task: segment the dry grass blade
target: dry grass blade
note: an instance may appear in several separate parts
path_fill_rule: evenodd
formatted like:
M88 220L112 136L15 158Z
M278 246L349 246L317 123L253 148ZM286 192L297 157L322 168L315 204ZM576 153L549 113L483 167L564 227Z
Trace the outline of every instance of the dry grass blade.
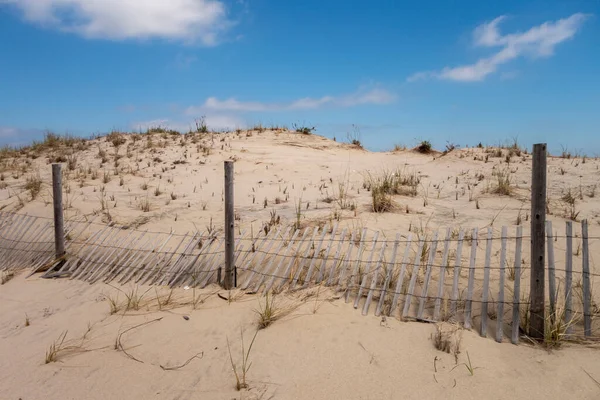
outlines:
M63 345L67 335L68 331L64 331L58 338L58 339L54 341L46 352L45 359L45 364L48 364L52 362L56 362L58 358L59 353L64 349Z
M170 370L175 370L180 369L186 366L193 360L196 358L202 359L204 355L203 351L195 355L182 364L178 366L170 367L166 367L162 365L160 365L161 369L169 371Z
M241 354L242 356L241 365L238 365L234 362L231 351L230 343L227 336L227 343L230 359L231 364L236 380L236 390L240 390L248 387L246 376L252 364L249 360L249 356L255 340L258 333L258 329L255 333L249 347L247 351L245 351L244 341L243 330L241 330Z
M289 314L298 307L298 305L290 304L283 304L277 301L276 300L276 296L267 292L265 295L265 299L264 303L259 301L259 308L255 310L258 316L258 329L264 329L271 325L271 324Z
M122 344L121 340L124 334L130 331L152 323L160 321L164 318L162 317L153 320L147 321L129 328L124 331L119 333L116 340L115 345L115 349L123 351L124 354L131 359L140 363L144 363L144 362L138 359L126 351Z
M565 341L569 339L568 330L579 322L579 318L577 313L573 313L573 315L569 321L565 321L566 309L563 305L562 307L557 307L553 313L549 312L546 318L545 326L544 345L550 348L559 348Z
M456 362L458 362L458 356L461 351L462 332L458 325L447 323L436 324L436 332L432 336L432 340L436 349L454 355Z
M512 194L510 171L508 169L504 170L500 170L496 173L497 181L497 185L492 189L492 193L503 195L507 195L508 196Z
M14 271L2 271L0 277L0 285L4 285L5 284L15 277L15 275Z
M87 331L83 336L80 343L77 345L68 344L66 340L67 335L68 331L65 331L59 335L59 336L49 347L45 354L45 364L47 364L58 361L60 357L70 353L82 352L86 351L82 347L85 340L92 327L89 324Z
M600 389L600 382L597 380L590 374L584 369L582 368L583 371L587 374L589 378L593 380Z

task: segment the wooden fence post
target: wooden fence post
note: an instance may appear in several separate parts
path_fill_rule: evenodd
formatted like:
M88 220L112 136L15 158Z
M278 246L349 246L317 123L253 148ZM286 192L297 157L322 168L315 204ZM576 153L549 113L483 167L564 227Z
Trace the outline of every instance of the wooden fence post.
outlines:
M531 196L531 266L530 289L530 319L529 336L535 339L543 339L544 335L545 313L545 237L546 201L547 147L545 143L533 145L533 158Z
M61 164L56 163L52 165L53 195L54 224L55 238L55 251L56 259L63 257L65 253L65 243L64 224L63 213L62 190L62 183Z
M564 322L567 327L566 330L567 337L569 337L572 332L572 282L573 260L572 240L573 234L573 225L572 221L566 221L566 233L565 276L565 303Z
M584 334L586 338L590 337L592 333L592 324L591 297L590 278L589 255L588 230L588 223L587 219L581 221L582 229L582 257L583 289L584 323Z
M224 289L230 289L235 286L237 280L235 275L236 273L234 263L235 237L234 239L235 232L234 203L234 166L233 161L224 161L224 168L225 186L224 190L225 210L225 272L223 282Z

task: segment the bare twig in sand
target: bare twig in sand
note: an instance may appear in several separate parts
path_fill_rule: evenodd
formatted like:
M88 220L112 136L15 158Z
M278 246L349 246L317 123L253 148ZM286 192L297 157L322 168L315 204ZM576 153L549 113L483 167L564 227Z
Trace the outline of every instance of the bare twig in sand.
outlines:
M144 362L136 358L127 352L123 346L121 340L123 335L128 332L130 331L141 327L152 323L157 322L163 319L163 317L161 317L153 320L147 321L129 328L124 331L119 333L116 340L115 345L115 349L123 351L124 354L128 357L135 361L142 363L144 363Z
M370 359L369 364L371 364L375 363L376 366L378 364L374 354L367 350L364 345L360 342L358 342L359 346L366 352L370 355L371 358Z
M582 367L582 369L596 384L600 389L600 382L593 377L584 369Z
M200 352L195 355L187 360L186 362L181 365L172 367L166 367L162 365L159 366L164 370L175 370L180 369L188 365L193 359L197 358L202 359L204 355L204 352Z

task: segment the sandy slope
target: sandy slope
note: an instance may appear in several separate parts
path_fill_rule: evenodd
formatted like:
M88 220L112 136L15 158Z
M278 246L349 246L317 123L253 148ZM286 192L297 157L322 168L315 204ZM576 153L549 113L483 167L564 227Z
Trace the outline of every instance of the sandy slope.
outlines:
M558 398L600 399L600 387L585 371L600 382L600 365L597 350L573 345L551 353L526 345L515 346L480 338L475 332L463 331L457 368L454 356L435 350L430 338L435 326L362 316L330 292L314 290L280 296L279 303L295 310L257 335L251 355L250 390L237 392L227 349L228 337L237 363L239 359L240 329L244 329L247 345L255 331L259 298L239 294L231 304L216 296L217 287L194 294L204 301L193 310L191 290L177 289L168 304L158 309L158 301L167 299L167 289L149 289L138 309L111 315L108 297L123 303L125 296L112 287L71 281L43 281L35 277L25 280L22 274L0 287L0 399L212 399L255 398L293 399L506 398ZM288 132L255 132L189 138L182 143L180 136L147 135L134 142L131 136L118 149L118 166L114 162L115 147L102 138L79 147L77 167L65 175L68 217L139 225L153 230L185 232L214 224L218 230L222 227L223 160L235 159L236 180L235 193L239 227L260 229L274 210L286 225L295 220L295 205L300 199L303 210L301 218L303 226L329 223L338 216L343 226L383 231L388 235L421 227L428 231L447 226L477 227L515 225L519 213L524 225L528 216L531 158L527 154L515 155L506 164L506 148L500 157L494 157L494 149L462 149L446 154L422 155L411 151L372 153L314 135L309 136ZM34 151L2 158L3 181L0 204L4 209L45 216L52 215L48 157L73 151L72 147L41 150L33 160ZM549 158L549 211L559 233L570 210L562 199L569 190L575 195L578 217L590 220L590 236L600 236L600 203L596 194L599 160ZM416 196L395 196L397 212L380 214L370 211L371 195L363 186L365 174L395 169L421 177ZM71 351L59 353L58 362L44 364L45 351L65 330ZM513 193L511 197L492 194L498 170L509 171ZM44 182L40 194L32 201L24 186L27 177L38 173ZM159 318L163 319L126 332L121 336L123 348L141 363L114 349L117 336L128 328ZM348 193L346 200L353 206L341 210L337 201L325 202L326 197L339 198L340 184ZM198 353L203 354L179 370L166 372L160 366L177 366ZM598 253L598 240L591 241L592 272ZM467 351L475 371L472 377L465 366ZM152 204L149 212L142 211L138 204L146 199ZM106 152L107 162L100 161L99 148Z
M182 141L180 135L137 135L138 140L134 142L131 135L117 150L119 165L115 167L115 147L103 138L86 143L83 150L72 148L50 149L36 153L38 158L31 160L32 150L18 157L2 159L6 185L0 191L0 204L7 210L16 209L33 214L51 216L50 167L49 158L74 152L78 158L76 168L65 176L67 215L72 218L96 216L122 223L143 222L149 227L182 232L209 225L211 217L216 228L222 228L223 160L235 159L235 202L240 225L258 228L268 220L270 211L275 210L285 221L294 222L296 202L302 201L302 219L307 223L330 220L337 210L348 225L395 231L421 224L433 228L444 226L484 227L494 220L494 226L514 225L520 212L523 222L528 214L531 176L531 156L521 153L506 163L507 149L499 150L503 157L495 157L496 149L460 149L443 156L419 154L409 150L397 152L373 153L315 135L305 135L284 131L251 132L236 134L211 134ZM570 190L575 198L578 219L588 218L591 232L599 232L600 206L597 190L600 162L595 159L567 159L551 157L549 161L549 210L557 225L570 211L561 198ZM397 196L399 212L380 214L370 212L371 194L363 188L366 173L377 175L384 170L415 174L420 178L417 197ZM496 186L498 171L508 172L514 194L510 197L488 193ZM34 202L23 188L26 178L39 173L45 183ZM356 204L356 211L340 210L338 202L324 203L326 197L339 198L339 185L344 185L350 205ZM151 204L150 212L143 212L139 207L140 202L147 199ZM102 163L99 149L106 153L106 162ZM101 211L101 198L106 202L106 212ZM19 209L18 193L25 205ZM109 180L102 182L105 174Z
M500 399L561 398L598 399L600 388L586 373L600 379L597 350L574 345L551 353L525 345L498 344L468 331L463 332L457 368L453 355L435 350L429 336L436 330L430 324L404 323L389 319L383 322L374 317L363 317L340 299L331 301L331 294L311 292L312 296L301 301L304 293L276 301L287 305L300 304L291 314L258 333L250 357L253 366L248 373L249 391L236 392L227 347L229 337L235 361L239 361L240 329L245 329L246 346L255 331L259 300L254 296L241 296L230 304L215 295L216 287L202 293L203 303L191 310L191 292L179 290L172 297L180 305L168 305L169 310L158 311L154 290L149 291L139 310L110 316L110 307L103 295L115 296L114 288L77 282L26 280L19 277L0 288L3 311L0 317L0 369L1 373L0 399L222 399L245 398L302 399L309 398L388 399L413 398ZM60 354L57 362L44 365L44 355L49 345L67 329L69 344L79 347L71 353ZM114 348L116 337L128 328L157 318L161 320L130 331L120 336L123 346L139 363ZM177 371L166 371L160 368L180 365L199 352L201 356ZM475 369L473 377L461 363L467 362L467 352ZM25 327L25 315L29 317L30 325ZM80 338L91 327L86 340Z

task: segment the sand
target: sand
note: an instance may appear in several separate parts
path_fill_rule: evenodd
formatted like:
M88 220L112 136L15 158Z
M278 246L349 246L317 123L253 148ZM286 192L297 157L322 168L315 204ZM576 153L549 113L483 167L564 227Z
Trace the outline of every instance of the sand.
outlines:
M502 398L595 399L600 397L600 367L597 350L589 344L566 344L552 351L525 343L518 346L480 337L477 332L459 329L453 335L461 338L458 355L436 351L431 338L437 328L432 324L401 322L394 318L364 317L330 290L316 288L278 295L275 301L290 312L258 333L248 359L253 363L247 377L249 388L237 392L227 345L229 339L234 362L239 364L241 330L247 347L257 329L257 311L265 300L254 295L223 292L216 285L203 290L176 289L170 296L168 288L118 287L67 280L44 280L17 270L15 277L0 287L0 399L260 399ZM510 150L490 148L467 148L424 155L409 149L377 154L317 136L278 130L206 135L181 141L181 136L156 134L128 140L119 146L115 165L115 146L104 138L67 147L40 148L2 156L1 208L41 216L52 216L49 158L76 151L77 165L65 175L66 218L116 222L153 230L185 232L212 226L222 230L223 160L235 159L235 197L238 228L261 229L274 210L284 225L296 222L295 203L302 202L301 226L320 225L338 217L345 227L380 230L388 236L420 226L430 231L445 226L478 227L515 225L518 218L527 227L532 158L523 152L505 161ZM550 217L561 232L572 213L589 220L591 237L600 237L600 203L595 192L600 161L581 157L549 157L548 197ZM373 213L371 207L371 193L364 188L365 176L379 174L386 169L419 176L416 196L394 196L395 212ZM511 196L494 194L498 170L510 174ZM145 293L137 309L122 310L126 292ZM34 200L25 186L27 178L39 174L43 185ZM45 363L46 351L66 332L66 338L54 362ZM590 241L592 272L598 252L597 240ZM347 191L348 207L342 210L338 201L340 190ZM574 210L563 200L570 189L576 202ZM122 306L117 313L111 314L111 299ZM139 208L142 201L151 203L148 213ZM105 150L107 159L103 164L99 150ZM449 323L442 329L456 330Z

